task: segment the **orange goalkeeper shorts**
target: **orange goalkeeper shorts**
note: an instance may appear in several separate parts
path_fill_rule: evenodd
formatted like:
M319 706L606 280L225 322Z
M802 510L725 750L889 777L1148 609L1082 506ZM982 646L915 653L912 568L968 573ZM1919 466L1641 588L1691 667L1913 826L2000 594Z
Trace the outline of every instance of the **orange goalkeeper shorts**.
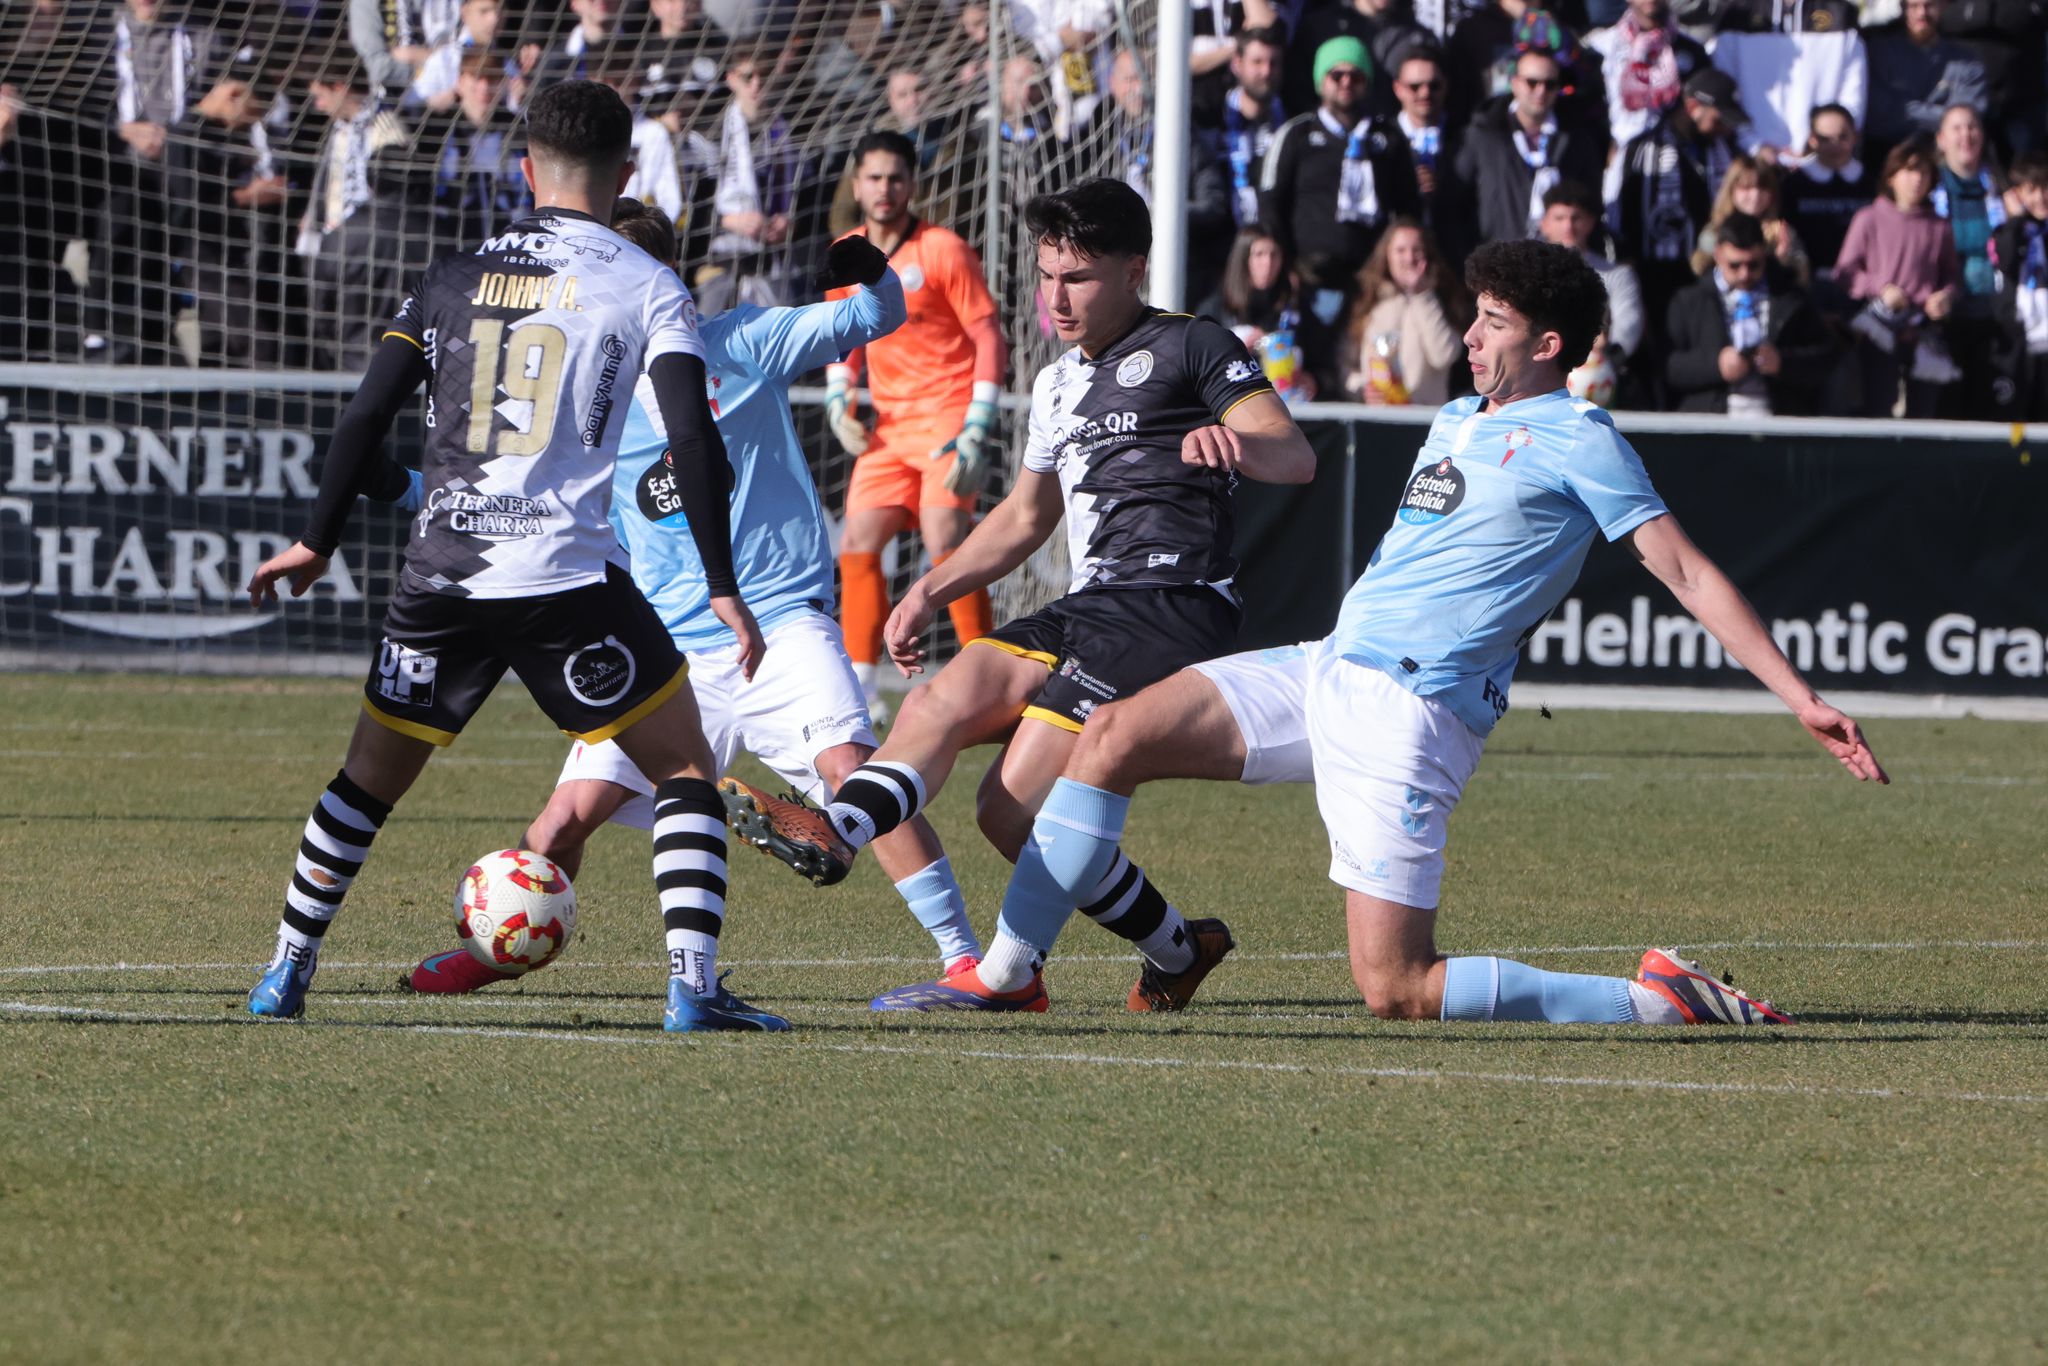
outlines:
M932 453L954 438L958 429L897 428L885 423L877 426L870 447L855 463L846 496L846 515L877 509L899 508L914 516L922 508L953 508L972 514L977 506L979 489L956 495L944 486L955 459L950 453L933 460Z

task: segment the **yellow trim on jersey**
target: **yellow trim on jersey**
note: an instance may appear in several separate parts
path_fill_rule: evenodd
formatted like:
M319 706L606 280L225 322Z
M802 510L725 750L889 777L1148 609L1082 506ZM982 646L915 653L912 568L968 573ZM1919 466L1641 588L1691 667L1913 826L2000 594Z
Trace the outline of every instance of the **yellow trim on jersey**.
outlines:
M1234 402L1218 418L1219 424L1232 412L1244 403L1263 394L1272 394L1277 392L1270 387L1246 394Z
M389 715L376 708L366 697L363 702L363 710L373 720L395 732L440 747L451 746L458 734Z
M1017 657L1031 660L1041 663L1050 670L1054 669L1059 662L1056 656L1043 652L1029 650L994 637L980 636L969 641L968 645L987 645Z
M424 346L417 340L408 335L396 330L386 332L380 340L397 337L413 345L424 353Z
M675 694L687 679L689 671L686 660L671 679L621 717L596 730L582 733L564 730L565 734L589 744L595 744L611 739L646 717Z
M1082 732L1083 724L1066 715L1036 706L1027 706L1022 713L1023 718L1040 720L1061 729L1077 734Z

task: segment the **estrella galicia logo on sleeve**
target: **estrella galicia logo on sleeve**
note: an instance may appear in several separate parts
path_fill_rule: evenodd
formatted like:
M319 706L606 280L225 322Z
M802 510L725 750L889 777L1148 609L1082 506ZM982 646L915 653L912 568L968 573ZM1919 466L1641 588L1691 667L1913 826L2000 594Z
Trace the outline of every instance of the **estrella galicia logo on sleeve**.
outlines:
M1466 487L1464 476L1458 471L1448 456L1433 466L1417 471L1403 497L1398 516L1401 521L1413 525L1427 525L1440 520L1458 508L1465 497Z
M682 513L682 504L676 488L675 472L670 462L668 452L664 451L663 455L650 463L636 484L636 499L639 510L650 521L659 522Z

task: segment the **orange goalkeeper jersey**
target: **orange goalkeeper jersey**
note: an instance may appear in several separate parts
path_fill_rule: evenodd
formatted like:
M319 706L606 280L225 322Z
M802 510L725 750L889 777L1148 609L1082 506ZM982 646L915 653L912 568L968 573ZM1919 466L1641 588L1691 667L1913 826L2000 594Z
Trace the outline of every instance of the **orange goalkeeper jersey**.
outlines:
M879 422L919 426L927 413L935 427L958 422L972 397L976 352L966 327L994 315L996 308L983 279L982 264L972 248L952 230L919 221L889 259L903 284L908 318L896 331L865 346L866 384ZM851 287L830 291L832 300L849 296Z

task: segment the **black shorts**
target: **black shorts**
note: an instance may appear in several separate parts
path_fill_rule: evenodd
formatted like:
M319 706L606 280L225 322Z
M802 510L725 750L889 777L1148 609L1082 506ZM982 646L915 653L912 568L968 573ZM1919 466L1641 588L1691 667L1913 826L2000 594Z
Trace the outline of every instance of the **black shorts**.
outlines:
M592 743L613 737L656 708L683 684L688 667L661 620L624 570L612 565L602 582L547 595L489 599L454 596L417 589L403 580L388 604L381 647L365 684L365 712L391 729L437 745L450 744L509 669L518 675L548 718L570 736Z
M1187 666L1233 652L1241 619L1241 607L1219 590L1203 585L1092 589L1063 597L1034 613L1005 624L973 642L1044 663L1052 675L1022 714L1077 733L1097 706L1133 694Z

